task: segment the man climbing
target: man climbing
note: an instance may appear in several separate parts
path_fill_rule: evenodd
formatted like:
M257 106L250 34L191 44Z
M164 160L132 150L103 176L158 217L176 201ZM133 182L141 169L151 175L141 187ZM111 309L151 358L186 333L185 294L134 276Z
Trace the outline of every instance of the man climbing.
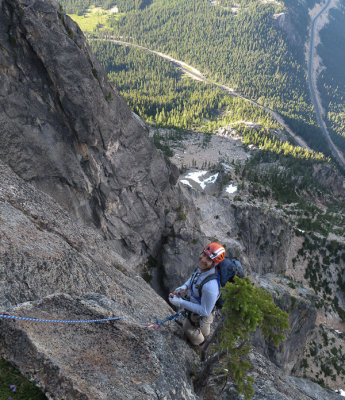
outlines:
M188 340L194 345L199 345L203 343L205 339L210 333L210 326L213 321L213 316L212 312L216 302L220 295L220 288L219 279L216 279L217 273L215 267L225 259L225 250L223 246L218 243L214 242L207 245L199 256L198 267L191 277L180 287L168 295L170 303L178 307L184 308L188 313L188 318L184 319L183 328ZM213 274L213 279L204 280ZM200 294L200 285L202 286Z

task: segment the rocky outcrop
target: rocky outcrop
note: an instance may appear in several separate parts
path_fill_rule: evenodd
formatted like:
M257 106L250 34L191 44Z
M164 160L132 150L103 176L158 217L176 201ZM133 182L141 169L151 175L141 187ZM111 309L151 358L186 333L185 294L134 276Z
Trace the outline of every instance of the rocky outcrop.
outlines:
M296 28L294 23L296 15L292 13L286 11L278 14L275 14L273 17L277 25L287 36L289 40L293 44L297 46L302 44L302 40Z
M342 400L342 396L324 388L315 383L305 379L285 375L272 363L263 356L254 352L251 356L251 360L253 367L252 375L255 380L254 388L255 392L252 398L254 400L326 400ZM241 398L236 392L232 384L228 384L224 392L217 397L222 400L240 400Z
M175 225L175 232L181 232L177 237L170 236L163 252L164 285L171 290L182 284L195 268L198 256L202 248L207 242L215 240L221 242L232 255L238 257L245 267L248 274L252 271L261 274L271 272L282 273L286 271L291 239L293 234L291 229L281 213L273 208L257 206L243 202L235 202L226 195L212 196L207 194L203 191L181 184L181 190L193 205L191 208L195 209L194 226L198 223L200 227L200 233L196 229L194 237L179 220ZM220 186L219 182L217 192Z
M257 351L261 352L264 356L270 360L287 374L291 374L296 368L302 360L308 337L315 327L317 312L315 305L317 298L313 292L302 287L283 277L272 274L268 274L261 276L252 274L251 277L257 286L259 286L271 293L276 304L283 310L289 314L289 320L290 330L285 334L286 339L280 344L278 348L269 342L265 341L259 331L255 332L253 343Z
M0 319L0 356L5 358L43 389L49 399L124 399L135 398L195 399L188 373L193 361L193 352L174 333L174 326L155 331L142 325L156 318L162 319L174 312L115 251L109 243L105 242L99 232L78 222L51 198L16 176L7 166L1 165L0 173L0 313L34 318L62 320L82 320L124 316L123 320L93 324L52 324Z
M144 327L127 314L126 320L91 324L57 324L2 321L0 327L1 354L41 387L49 399L113 399L126 400L131 398L152 399L162 398L171 399L196 399L192 392L187 365L191 366L193 359L191 352L181 340L167 329L159 333ZM44 298L38 302L22 304L13 309L16 315L31 316L39 316L43 318L63 319L67 317L74 319L89 319L109 317L116 313L117 302L95 294L77 298L58 294ZM180 359L176 359L176 351L184 355Z
M154 146L142 121L130 110L114 88L107 82L105 74L91 53L79 28L61 10L55 1L0 0L0 137L2 145L0 151L0 312L35 318L63 320L94 319L117 316L125 317L117 322L83 325L66 325L0 320L0 354L43 389L49 399L119 399L138 398L195 399L189 373L194 353L175 334L173 327L156 332L142 325L156 318L162 319L174 312L138 274L139 264L150 254L154 255L174 222L182 199L174 188L178 171Z
M345 356L344 344L345 334L337 330L331 329L324 325L320 324L307 335L307 342L303 353L301 356L301 362L295 366L293 373L298 376L303 376L316 382L318 382L325 386L337 389L343 389L345 374L345 370L344 366Z
M172 186L177 179L177 171L154 146L143 123L127 106L124 100L106 79L106 75L92 54L79 27L61 11L56 1L30 0L0 0L0 109L1 139L0 158L24 179L50 195L82 222L101 228L105 237L112 241L112 245L122 256L156 254L165 225L165 213L175 206Z
M322 164L316 164L314 167L313 176L324 188L328 188L329 192L329 197L327 200L330 202L334 201L334 196L337 197L339 196L344 197L345 195L345 178L337 172L335 168L331 166Z

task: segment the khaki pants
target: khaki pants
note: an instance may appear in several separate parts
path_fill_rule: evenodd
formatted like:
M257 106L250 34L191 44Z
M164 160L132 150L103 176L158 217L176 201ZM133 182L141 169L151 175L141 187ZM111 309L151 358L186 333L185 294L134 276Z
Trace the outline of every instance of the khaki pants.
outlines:
M192 313L191 315L191 319L196 326L195 327L187 317L184 321L183 326L184 332L190 342L194 345L199 345L203 343L205 339L210 333L210 326L213 321L213 316L212 312L209 316L204 317L200 320L200 316Z

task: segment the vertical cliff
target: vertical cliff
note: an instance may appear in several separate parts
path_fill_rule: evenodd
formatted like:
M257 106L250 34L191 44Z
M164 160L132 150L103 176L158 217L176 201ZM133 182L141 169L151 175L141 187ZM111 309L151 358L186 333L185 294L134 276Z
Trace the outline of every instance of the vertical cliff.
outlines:
M0 0L0 294L0 311L32 318L64 320L96 319L112 316L125 317L119 322L81 325L39 324L0 319L0 354L43 389L49 399L99 399L158 398L195 400L188 370L193 358L192 351L174 334L174 329L156 332L143 325L156 317L162 319L174 312L137 274L136 265L159 248L168 222L172 225L179 202L179 196L174 187L178 171L154 146L142 121L129 109L121 96L107 81L104 73L91 53L80 29L62 11L54 0ZM182 362L174 356L176 351L184 355Z
M1 139L0 158L25 180L49 194L81 221L101 228L105 235L122 255L154 253L165 225L165 213L173 206L172 187L176 179L176 169L154 147L148 136L146 127L138 117L132 113L114 87L107 82L105 74L91 53L83 35L77 25L63 13L56 1L30 0L0 0L0 103Z

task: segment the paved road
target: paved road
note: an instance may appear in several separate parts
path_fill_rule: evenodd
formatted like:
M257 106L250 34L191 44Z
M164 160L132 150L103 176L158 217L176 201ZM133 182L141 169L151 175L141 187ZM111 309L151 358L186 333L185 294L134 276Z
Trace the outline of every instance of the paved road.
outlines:
M333 0L328 0L326 4L315 17L312 22L310 32L309 52L308 67L308 79L312 102L314 106L317 122L320 127L325 138L330 148L333 155L342 166L345 167L345 159L343 155L334 144L330 137L330 135L327 128L321 112L321 100L318 94L316 87L317 76L313 77L313 63L314 55L316 51L315 40L315 30L316 24L321 15L327 11L331 4Z
M310 148L303 139L294 132L289 127L285 122L283 118L279 113L252 100L244 97L229 87L210 80L205 77L202 73L191 66L179 60L177 60L163 53L152 50L143 46L132 43L110 38L89 37L90 40L95 40L108 41L117 44L121 45L134 47L157 55L170 61L177 67L181 70L186 73L193 78L213 85L225 91L231 95L238 97L255 105L261 108L270 113L273 118L291 135L299 146L310 150Z

